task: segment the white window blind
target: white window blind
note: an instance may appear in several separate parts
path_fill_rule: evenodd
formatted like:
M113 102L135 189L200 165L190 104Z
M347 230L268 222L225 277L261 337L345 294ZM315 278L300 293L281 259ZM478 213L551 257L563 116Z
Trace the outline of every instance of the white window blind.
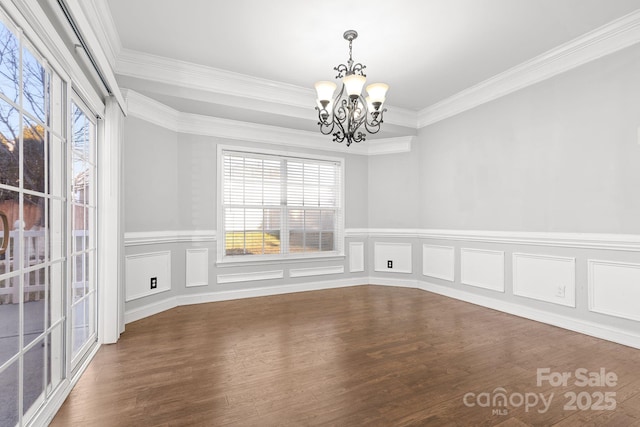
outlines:
M223 240L219 248L224 258L254 256L272 257L309 256L341 254L343 242L342 179L342 165L340 161L293 157L242 151L221 150L221 223Z

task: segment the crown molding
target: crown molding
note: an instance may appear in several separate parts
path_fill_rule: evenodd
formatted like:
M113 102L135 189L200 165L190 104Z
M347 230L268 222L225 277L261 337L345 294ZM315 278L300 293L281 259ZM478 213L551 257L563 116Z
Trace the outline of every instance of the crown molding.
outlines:
M286 116L314 120L316 115L313 109L315 105L315 93L312 89L228 71L128 49L121 49L116 62L116 74L148 81L221 95L215 102L225 105L237 107L239 98L245 108ZM417 111L388 105L388 111L385 116L385 123L416 129L417 123Z
M546 52L536 57L428 107L418 111L418 127L422 128L430 125L544 80L640 42L640 9L631 13Z
M315 99L312 90L271 80L263 79L197 64L127 49L122 49L117 59L116 73L122 75L170 85L245 98L249 98L292 106L308 108L315 105Z
M194 134L236 140L300 147L311 149L365 155L374 155L410 152L414 136L378 139L374 139L362 144L355 144L350 147L332 142L330 137L319 133L233 120L181 112L174 109L130 89L123 89L129 115L178 133Z
M122 93L125 98L129 115L172 131L177 132L180 112L159 102L130 89L122 89Z
M359 146L365 150L367 155L371 156L374 155L381 155L403 153L411 151L411 143L415 140L416 136L405 136L401 137L367 140L364 144Z
M95 27L107 56L117 74L175 86L223 95L218 101L223 105L237 106L237 101L233 102L228 97L242 98L259 102L246 106L257 111L266 111L277 114L299 118L313 117L307 113L315 103L315 97L312 89L254 77L123 48L107 4L99 0L91 0L87 7L90 20L96 23ZM497 75L417 112L412 110L391 106L385 117L385 123L416 129L425 127L572 69L640 42L640 13L639 9Z

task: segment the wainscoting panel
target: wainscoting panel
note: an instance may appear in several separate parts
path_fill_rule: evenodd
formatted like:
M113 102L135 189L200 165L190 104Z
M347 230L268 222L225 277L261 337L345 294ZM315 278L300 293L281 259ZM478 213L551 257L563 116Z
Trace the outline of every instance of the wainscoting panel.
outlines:
M344 274L344 266L340 265L341 266L331 266L321 267L305 268L291 269L289 272L289 276L292 278L305 277L318 276L332 274Z
M513 253L513 293L517 295L571 307L575 307L575 258L551 256L534 254Z
M374 242L374 271L379 272L412 273L412 243L407 243Z
M455 277L455 247L442 246L423 244L423 275L450 281L454 281Z
M595 260L589 259L588 266L589 310L600 313L633 320L640 321L640 264Z
M364 242L349 242L349 269L351 273L358 272L365 272L364 251Z
M198 248L194 249L186 249L186 287L208 286L208 263L209 259L208 254L208 248Z
M461 283L467 285L488 289L501 292L505 291L504 278L504 252L491 250L465 248L461 248Z
M139 254L126 256L125 262L126 282L126 290L125 295L126 301L129 301L166 291L171 289L171 251L158 252ZM155 286L153 289L152 280L155 279Z
M243 282L264 280L275 279L280 279L284 278L284 270L274 270L272 271L262 271L245 273L241 273L221 274L217 275L217 284L234 283Z

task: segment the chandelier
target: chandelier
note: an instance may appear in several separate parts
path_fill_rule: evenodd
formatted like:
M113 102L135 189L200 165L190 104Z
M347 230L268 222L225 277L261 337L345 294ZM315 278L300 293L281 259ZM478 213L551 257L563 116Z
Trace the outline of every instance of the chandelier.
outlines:
M369 96L363 98L362 91L367 76L362 71L367 67L359 63L354 63L352 56L352 42L359 35L353 30L346 30L343 36L349 43L349 58L347 65L341 64L333 68L338 74L335 79L342 79L342 86L338 94L334 97L337 85L330 81L320 81L314 84L317 92L317 107L320 130L323 135L333 134L333 141L341 143L346 140L346 145L350 146L354 142L358 143L366 140L366 135L361 130L362 124L368 133L373 134L378 132L383 122L383 113L387 110L382 108L389 85L382 83L369 84L366 89Z

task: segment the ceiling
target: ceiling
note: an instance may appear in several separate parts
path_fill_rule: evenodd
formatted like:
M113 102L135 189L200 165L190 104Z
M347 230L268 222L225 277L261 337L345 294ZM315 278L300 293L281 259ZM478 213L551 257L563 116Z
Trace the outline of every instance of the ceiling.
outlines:
M310 91L316 80L331 80L336 76L333 67L348 60L348 44L342 37L344 30L355 29L360 35L353 43L353 60L365 64L369 82L382 81L390 85L387 101L388 107L419 111L640 8L640 0L353 0L346 2L327 0L320 2L297 0L245 0L223 1L199 0L166 1L152 0L106 0L122 50L130 56L142 53L178 60L265 80L267 87L272 82L274 87L284 84ZM187 89L175 90L166 84L154 83L125 72L118 77L121 84L182 111L232 118L269 122L258 107L242 116L242 106L226 104L214 95L208 97L186 94ZM316 126L312 99L309 106L309 122L296 127Z

